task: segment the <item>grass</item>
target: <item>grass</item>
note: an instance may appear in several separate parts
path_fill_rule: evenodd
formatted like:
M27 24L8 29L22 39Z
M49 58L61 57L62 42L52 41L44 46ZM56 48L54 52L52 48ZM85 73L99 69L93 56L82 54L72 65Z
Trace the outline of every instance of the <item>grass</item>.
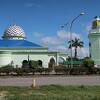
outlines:
M42 86L35 89L34 89L30 87L7 87L9 86L5 87L0 87L0 100L100 100L100 86L62 86L54 85L51 85L47 86Z

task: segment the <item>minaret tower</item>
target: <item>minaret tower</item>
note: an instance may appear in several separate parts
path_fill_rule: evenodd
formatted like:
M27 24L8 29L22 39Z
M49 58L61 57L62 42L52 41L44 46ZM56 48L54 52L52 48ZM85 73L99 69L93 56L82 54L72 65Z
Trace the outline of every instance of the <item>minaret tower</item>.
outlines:
M99 68L100 66L100 18L96 16L95 18L94 16L94 21L93 19L91 30L89 32L89 36L88 34L89 40L89 47L90 55L91 59L93 59L95 63Z

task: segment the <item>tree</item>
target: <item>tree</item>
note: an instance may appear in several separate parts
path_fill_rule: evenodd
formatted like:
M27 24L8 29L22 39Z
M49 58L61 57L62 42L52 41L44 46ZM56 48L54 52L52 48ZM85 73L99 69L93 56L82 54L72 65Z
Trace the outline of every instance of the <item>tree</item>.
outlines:
M22 68L29 68L28 61L27 60L23 60L22 63Z
M80 47L80 48L84 46L82 45L85 44L81 41L79 40L81 39L75 38L75 39L68 42L69 46L70 49L72 47L70 46L75 47L75 52L74 57L76 60L77 56L77 48Z

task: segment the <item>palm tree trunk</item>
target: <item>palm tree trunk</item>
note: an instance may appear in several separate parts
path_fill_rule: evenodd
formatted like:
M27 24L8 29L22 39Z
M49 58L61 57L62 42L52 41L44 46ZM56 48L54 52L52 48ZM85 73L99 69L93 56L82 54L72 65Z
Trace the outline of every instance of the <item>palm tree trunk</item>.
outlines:
M75 47L75 54L74 58L77 58L77 47Z

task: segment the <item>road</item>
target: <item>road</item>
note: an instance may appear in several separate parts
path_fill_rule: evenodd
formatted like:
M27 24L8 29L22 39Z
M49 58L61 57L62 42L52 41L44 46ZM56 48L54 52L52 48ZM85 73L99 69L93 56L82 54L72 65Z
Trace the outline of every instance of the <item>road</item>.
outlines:
M100 85L100 76L38 76L34 77L0 77L0 86L31 86L33 82L34 78L37 86L46 85L54 84L59 85L88 85L92 86L96 85Z

